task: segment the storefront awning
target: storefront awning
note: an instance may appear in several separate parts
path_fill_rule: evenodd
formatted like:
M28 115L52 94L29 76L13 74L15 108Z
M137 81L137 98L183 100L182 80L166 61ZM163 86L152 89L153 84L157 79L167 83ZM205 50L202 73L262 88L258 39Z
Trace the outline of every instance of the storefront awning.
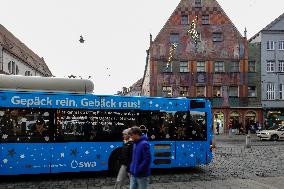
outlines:
M276 119L276 120L283 121L284 121L284 116L278 116Z

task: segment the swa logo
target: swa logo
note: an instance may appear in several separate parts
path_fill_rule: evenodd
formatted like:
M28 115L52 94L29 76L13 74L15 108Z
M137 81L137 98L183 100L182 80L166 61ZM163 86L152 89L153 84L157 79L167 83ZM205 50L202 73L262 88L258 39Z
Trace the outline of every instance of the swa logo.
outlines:
M92 168L96 167L96 163L95 161L91 162L79 162L75 160L74 159L71 163L71 167L72 169L81 168Z

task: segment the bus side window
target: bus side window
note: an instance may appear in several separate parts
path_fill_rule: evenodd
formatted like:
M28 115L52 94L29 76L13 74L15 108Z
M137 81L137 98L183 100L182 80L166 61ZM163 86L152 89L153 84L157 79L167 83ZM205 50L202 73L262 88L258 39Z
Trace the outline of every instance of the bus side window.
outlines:
M150 119L151 121L149 125L150 125L148 129L148 136L149 140L158 140L160 139L159 128L161 124L161 119L162 113L159 111L153 111L151 112L150 113L151 119Z
M173 130L174 132L175 116L175 112L158 111L154 111L152 112L151 113L151 118L150 116L151 123L149 129L149 135L148 137L152 140L158 140L162 141L169 140L173 140L174 136Z
M122 141L122 131L133 126L140 126L138 122L139 117L141 114L141 112L136 110L103 110L105 111L101 111L101 113L99 116L99 122L102 126L103 134L102 132L103 138L103 140L108 141Z
M188 130L188 119L189 117L187 112L177 112L175 115L175 139L178 140L188 140L187 132Z
M51 124L50 117L51 114L49 110L39 109L4 109L0 111L0 127L2 138L1 136L1 141L4 142L20 143L23 142L50 142L50 131L51 127L50 122Z
M201 112L191 111L190 114L190 124L189 122L190 128L189 135L192 140L195 140L202 141L207 139L207 126L206 128L207 122L206 114L205 112Z
M98 124L97 117L98 112L94 111L82 110L57 110L56 115L56 117L55 141L62 142L75 142L94 141L96 137L96 133L94 127L95 129Z

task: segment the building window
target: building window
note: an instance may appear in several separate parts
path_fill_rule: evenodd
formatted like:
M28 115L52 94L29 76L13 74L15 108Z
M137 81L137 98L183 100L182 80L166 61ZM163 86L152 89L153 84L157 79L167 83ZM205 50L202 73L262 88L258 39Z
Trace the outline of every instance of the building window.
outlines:
M274 65L275 61L267 61L267 72L274 72Z
M202 7L202 0L195 0L195 7Z
M205 25L209 25L210 24L209 21L209 15L202 15L202 24Z
M221 32L215 32L217 33L213 33L213 42L219 42L223 41L223 36Z
M279 50L284 50L284 41L279 41Z
M189 62L180 62L180 71L181 73L185 73L189 72L188 63Z
M274 41L267 41L267 50L274 50L275 49L275 45Z
M175 43L176 44L180 43L179 42L179 34L177 33L171 33L170 36L170 43L173 44Z
M279 96L280 100L284 100L284 84L280 84L279 87L279 92L280 98Z
M182 15L181 18L181 24L184 25L188 25L189 24L188 21L188 16L186 15Z
M206 72L206 67L205 62L197 62L197 72Z
M214 67L214 71L217 72L224 72L225 70L224 66L224 62L215 62Z
M222 87L220 86L214 86L213 89L213 97L222 97Z
M19 69L17 64L16 66L16 75L20 74L19 73Z
M30 71L26 71L25 74L25 76L32 76L31 72Z
M279 72L284 72L284 61L283 60L279 60Z
M163 97L172 97L172 87L170 86L164 86L162 87Z
M256 87L254 86L249 86L248 89L248 97L256 97Z
M180 89L180 96L185 97L189 96L189 87L185 86L181 86Z
M240 71L240 67L239 62L232 62L229 69L230 69L230 72L239 72Z
M274 100L275 98L275 87L274 83L267 83L267 100Z
M165 62L163 62L162 65L162 72L167 73L171 73L172 71L172 64L174 63L169 64Z
M249 61L249 67L248 68L249 72L256 72L256 62L254 61Z
M19 69L15 62L14 61L10 61L8 64L8 69L9 73L14 75L19 74Z
M206 87L204 86L197 86L196 89L196 96L199 97L206 97Z
M239 95L239 93L238 86L230 86L229 89L229 97L238 97Z

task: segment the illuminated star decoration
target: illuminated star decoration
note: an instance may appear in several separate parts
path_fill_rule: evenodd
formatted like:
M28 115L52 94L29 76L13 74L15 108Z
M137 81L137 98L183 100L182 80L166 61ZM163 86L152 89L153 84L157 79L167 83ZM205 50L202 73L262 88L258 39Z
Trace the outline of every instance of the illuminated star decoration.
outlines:
M7 164L8 160L6 159L4 159L3 162L5 164Z
M2 135L2 139L4 139L4 140L8 138L8 136L9 135L6 134Z
M200 39L200 36L197 30L197 23L198 17L196 16L197 17L193 20L192 21L190 28L187 33L189 34L187 35L190 35L192 39L193 39L195 44L197 44L199 39Z
M173 43L170 48L169 56L167 64L167 69L172 62L173 58L173 57L177 48L178 44L174 43Z

